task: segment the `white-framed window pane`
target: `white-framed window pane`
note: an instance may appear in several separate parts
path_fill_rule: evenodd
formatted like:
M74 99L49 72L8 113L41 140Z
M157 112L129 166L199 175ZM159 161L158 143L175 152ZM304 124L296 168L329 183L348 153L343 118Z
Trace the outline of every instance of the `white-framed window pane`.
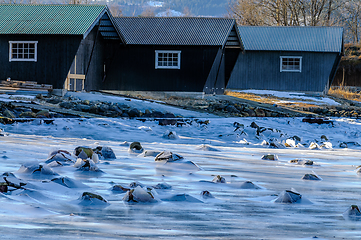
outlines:
M181 51L172 51L156 50L155 53L155 68L158 69L180 69L180 55Z
M281 56L280 59L280 71L283 72L301 72L302 68L302 57L295 57Z
M37 62L37 41L9 41L9 61L33 61Z

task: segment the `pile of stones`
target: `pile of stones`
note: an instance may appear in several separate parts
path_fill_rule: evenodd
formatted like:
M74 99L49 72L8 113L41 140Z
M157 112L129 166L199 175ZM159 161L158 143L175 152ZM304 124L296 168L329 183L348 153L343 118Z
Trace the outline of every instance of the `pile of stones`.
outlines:
M13 123L15 119L20 118L24 119L31 118L45 118L47 119L49 118L66 117L62 114L60 114L46 110L38 110L25 107L21 107L17 106L10 102L0 102L0 123L6 124Z
M38 95L32 103L39 102L41 107L41 102L46 103L50 103L56 105L53 110L39 110L39 107L35 108L25 103L20 105L13 102L0 102L0 123L6 124L13 123L15 118L18 122L21 119L27 119L42 118L46 119L67 117L66 118L77 117L80 115L69 113L59 113L55 110L58 107L79 112L91 113L102 116L107 117L138 118L136 117L165 119L171 119L182 118L182 116L177 116L169 112L163 112L147 109L145 111L141 111L136 108L133 108L126 104L121 104L117 103L96 101L82 100L72 97L61 98L56 96L46 97Z
M329 108L331 107L315 108L307 108L303 110L307 111L312 112L319 115L323 116L332 117L341 117L356 118L360 118L361 116L361 108L354 106L343 106L339 107L335 107Z
M226 100L216 100L194 99L169 99L165 101L174 105L179 106L202 110L203 111L218 115L233 117L286 117L290 115L283 113L280 111L275 111L259 107L255 107L245 103L236 103Z
M147 109L144 111L138 110L137 108L133 108L126 104L107 102L98 101L80 100L72 97L60 99L52 97L46 100L47 102L52 103L58 102L57 103L60 107L77 111L91 113L99 115L106 117L114 117L133 118L137 117L156 118L170 118L183 117L181 116L175 116L173 113L167 112L164 113L159 111L155 111L151 109Z

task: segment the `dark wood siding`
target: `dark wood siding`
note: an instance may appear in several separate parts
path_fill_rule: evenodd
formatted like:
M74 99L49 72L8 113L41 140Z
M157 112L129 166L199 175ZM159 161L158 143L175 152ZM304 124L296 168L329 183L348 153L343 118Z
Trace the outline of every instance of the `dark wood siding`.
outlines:
M80 43L82 36L64 35L0 35L0 64L1 68L0 75L0 79L5 79L9 77L15 80L24 80L35 81L42 84L52 84L54 88L62 88L66 77ZM37 62L9 62L9 41L38 41Z
M123 90L163 91L202 91L216 55L219 47L203 46L136 46L136 45L124 47L118 44L107 45L105 60L106 76L102 85L102 89ZM181 62L180 69L155 69L155 50L174 50L181 51Z
M232 89L252 89L298 91L310 91L321 92L327 89L330 74L338 55L337 53L325 53L303 52L278 52L256 51L247 51L244 53L240 53L237 61L230 78L227 88ZM302 72L280 72L280 56L302 56Z

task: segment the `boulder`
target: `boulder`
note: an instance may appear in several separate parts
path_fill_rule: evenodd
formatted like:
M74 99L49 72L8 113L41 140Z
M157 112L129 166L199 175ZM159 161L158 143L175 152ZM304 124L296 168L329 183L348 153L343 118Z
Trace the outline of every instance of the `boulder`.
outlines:
M130 190L130 188L127 188L120 185L115 185L112 187L112 191L124 193L122 192L126 192Z
M37 117L35 113L31 111L24 111L26 112L22 112L19 116L21 118L35 118Z
M278 156L274 154L265 154L267 155L263 155L261 159L264 160L277 161L278 160Z
M92 149L95 154L98 154L98 158L103 160L107 160L116 159L116 157L114 151L109 147L105 147L99 146L93 149Z
M64 150L56 150L49 153L49 156L45 162L47 164L48 164L54 161L59 162L63 165L67 165L75 162L76 160L68 151Z
M134 108L132 110L131 108L128 112L129 117L133 118L134 117L139 117L140 115L140 111L138 109Z
M88 192L83 192L82 196L79 198L83 201L89 201L89 202L97 204L98 203L107 203L107 200L106 200L101 196L100 195Z
M179 138L177 134L175 133L177 132L172 131L168 131L168 130L163 134L163 138L168 139L173 139L171 140L177 139Z
M80 182L76 182L76 181L67 177L59 177L51 179L51 181L66 187L69 188L88 188L88 186Z
M281 193L274 201L276 203L284 203L289 204L296 203L301 201L302 195L299 193L293 190L286 190L282 192Z
M38 118L49 118L50 116L50 114L48 110L42 110L38 112L37 111L36 116Z
M84 146L78 146L80 147L76 147L74 151L74 155L78 157L78 158L85 159L89 159L93 160L94 163L98 163L99 159L97 154L95 154L92 148Z
M6 108L3 112L3 116L7 117L8 118L16 118L15 114L11 111L7 109Z
M289 161L291 162L289 163L294 163L300 165L313 165L314 163L313 161L305 159L294 159Z
M140 143L141 142L132 142L129 147L128 152L130 153L134 153L139 154L143 152L144 150Z
M301 178L304 180L317 180L315 181L319 180L322 180L319 176L314 173L312 174L306 174Z
M219 175L217 175L212 181L212 182L217 183L226 183L226 179L223 177Z
M352 205L343 213L343 217L348 220L361 220L361 213L359 207L356 205Z
M181 155L175 154L169 151L163 151L161 152L155 157L155 161L164 161L171 162L183 159L183 157Z
M260 189L260 187L252 182L250 181L246 181L242 183L241 182L240 187L242 189Z
M159 183L156 185L152 187L155 189L171 189L172 187L172 186L166 183Z
M126 202L146 202L150 203L158 201L154 198L155 192L153 189L146 189L142 188L139 186L138 186L134 189L132 189L128 191L127 192L123 198L122 200Z
M50 175L58 175L58 174L54 172L51 168L46 165L40 165L37 163L28 163L22 165L17 172L19 173L32 174Z
M203 196L201 197L205 199L214 198L214 197L209 191L205 190L200 193L200 195Z
M219 150L215 148L210 146L211 145L203 144L201 145L196 148L197 150L208 151L219 151Z
M81 171L101 172L102 172L96 165L93 160L89 159L84 159L78 158L75 164L74 163L74 167Z

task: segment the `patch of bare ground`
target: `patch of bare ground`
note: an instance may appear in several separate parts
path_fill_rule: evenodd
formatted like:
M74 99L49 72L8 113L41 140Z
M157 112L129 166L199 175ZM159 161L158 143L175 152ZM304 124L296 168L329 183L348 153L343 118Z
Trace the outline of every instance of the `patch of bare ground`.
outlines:
M246 93L230 91L225 91L225 95L231 96L239 98L257 102L261 103L265 103L273 105L275 104L280 107L290 108L300 110L319 107L319 105L314 104L310 103L310 100L305 101L301 99L297 99L297 100L291 98L277 97L274 96L270 94L258 94Z

